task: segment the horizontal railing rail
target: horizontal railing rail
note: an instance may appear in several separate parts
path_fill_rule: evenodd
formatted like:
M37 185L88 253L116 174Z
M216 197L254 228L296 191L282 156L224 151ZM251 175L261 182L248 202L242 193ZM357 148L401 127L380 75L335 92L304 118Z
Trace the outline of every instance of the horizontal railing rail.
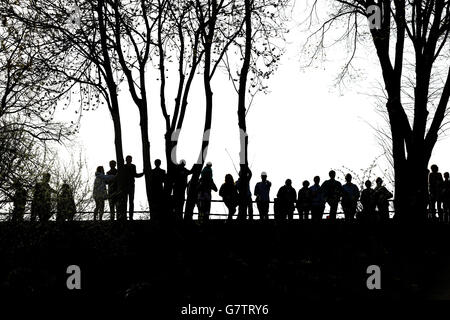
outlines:
M209 213L210 217L219 217L228 218L228 213L226 209L224 213L213 212ZM95 211L88 210L90 211L77 211L76 213L79 217L83 215L93 215ZM148 220L149 218L150 210L134 210L133 212L136 214L146 214ZM254 207L253 210L253 216L258 218L259 214L258 209ZM389 200L390 204L391 202L389 213L395 213L392 204L393 200ZM272 210L269 211L268 216L274 218L275 214L273 211L273 207L272 205ZM224 203L224 200L217 200L213 199L215 200L211 200L212 203ZM12 212L0 212L0 216L10 215ZM110 214L110 210L105 210L103 213L107 215ZM337 214L342 215L344 214L342 210L338 210ZM12 203L12 201L0 201L0 203ZM273 205L276 202L274 201L269 201L269 203ZM258 202L252 199L252 205ZM329 214L329 211L324 211L324 215ZM26 211L25 214L30 215L30 211ZM198 216L198 212L194 212L194 216ZM295 209L294 215L298 215L296 211ZM358 209L357 212L361 212ZM127 215L129 212L127 210ZM84 220L89 220L88 218ZM145 220L144 218L140 220ZM357 202L360 204L360 201ZM340 209L342 208L337 207ZM27 201L30 202L32 201Z

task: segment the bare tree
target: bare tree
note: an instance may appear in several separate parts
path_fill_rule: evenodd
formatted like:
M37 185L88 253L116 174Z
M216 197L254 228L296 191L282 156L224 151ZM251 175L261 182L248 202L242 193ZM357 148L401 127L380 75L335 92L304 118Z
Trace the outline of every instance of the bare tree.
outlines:
M74 129L65 124L54 120L54 114L58 102L66 93L63 80L57 75L43 65L44 60L55 63L56 59L51 52L41 52L43 44L39 34L35 30L3 13L2 24L0 28L0 194L1 201L7 201L12 195L13 191L11 186L15 180L20 180L24 186L29 186L42 165L43 155L47 154L49 142L65 143L69 138ZM0 8L0 12L9 13L9 8L3 2Z
M54 60L41 59L42 66L59 76L64 84L62 92L67 93L65 106L78 102L79 110L76 111L80 118L83 111L93 110L106 101L107 106L113 120L116 157L119 168L123 165L123 152L121 126L118 99L118 86L122 77L114 51L109 47L108 40L111 36L111 32L106 27L105 16L103 15L104 5L103 1L77 0L64 0L57 2L46 0L38 0L19 4L12 1L6 1L1 8L5 15L35 31L38 36L40 53L53 56ZM71 98L79 98L74 102Z
M285 17L284 13L290 2L285 0L262 1L256 0L245 0L243 1L236 1L235 6L240 7L244 17L244 27L242 33L234 40L232 49L236 50L242 62L239 69L233 68L229 53L225 53L224 64L238 96L238 126L240 130L240 168L241 173L249 172L248 153L248 140L246 116L251 106L254 97L259 92L267 93L265 82L275 71L281 56L284 51L284 35L288 30L284 27ZM239 216L245 218L247 209L247 190L249 183L249 174L240 174L240 186Z
M202 1L195 0L195 17L200 28L200 42L203 49L203 57L202 61L203 75L203 84L205 96L205 119L203 129L202 146L196 163L192 169L192 176L189 185L185 213L185 219L190 220L192 216L196 201L199 177L206 158L212 122L213 98L212 80L226 53L236 38L242 31L244 20L242 12L239 13L239 9L235 4L234 0L227 1L223 0Z
M349 1L335 0L334 5L335 11L314 34L320 38L314 54L316 57L324 48L324 37L333 26L341 23L346 27L341 39L351 39L351 54L344 68L343 76L348 72L360 39L365 36L364 28L368 30L377 54L387 96L386 109L388 114L391 133L395 180L395 204L396 218L405 221L419 221L424 219L427 202L427 168L432 152L442 128L447 110L447 106L450 95L450 75L448 61L448 36L450 29L450 2L442 0L431 1L379 0L359 0ZM410 98L412 102L412 111L409 115L404 104ZM408 61L412 61L412 71L407 70ZM439 86L432 89L437 82ZM318 6L316 0L313 7Z
M159 16L156 41L159 59L158 63L160 86L160 101L161 109L165 122L166 131L165 134L165 145L167 168L166 193L170 196L174 177L173 177L177 162L176 155L176 150L180 133L183 126L185 116L192 84L198 68L203 56L204 51L200 43L200 34L201 28L195 16L195 6L193 2L177 1L167 2L167 13L163 22L163 15ZM166 67L173 62L177 63L178 73L178 78L173 108L166 102L167 91L166 84Z

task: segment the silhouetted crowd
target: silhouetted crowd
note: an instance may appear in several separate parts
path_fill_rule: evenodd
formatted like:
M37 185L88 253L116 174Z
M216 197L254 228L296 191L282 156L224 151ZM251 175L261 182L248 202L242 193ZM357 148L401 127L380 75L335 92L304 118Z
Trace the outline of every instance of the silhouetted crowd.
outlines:
M317 221L323 219L325 212L326 203L329 207L328 218L332 220L336 219L339 202L341 204L346 220L351 221L357 218L361 220L384 221L389 219L389 200L394 196L385 187L381 178L377 178L375 189L369 180L365 182L366 189L360 191L358 187L352 183L351 173L345 176L346 183L342 184L335 179L336 173L332 169L329 173L329 179L320 184L320 176L313 177L314 183L311 187L309 181L303 181L302 186L297 192L292 186L292 182L289 178L278 191L274 200L274 219L279 220L293 220L296 208L300 219ZM267 172L261 172L261 181L255 185L254 193L257 206L261 220L267 220L269 210L271 182L267 180ZM236 210L238 195L238 183L234 184L232 176L228 173L225 178L225 182L220 189L219 194L230 211L227 219L231 220ZM252 195L248 189L248 203L252 204ZM250 210L248 219L252 219L252 211ZM358 211L358 201L363 207Z
M330 170L329 179L320 184L321 178L315 175L312 186L309 181L303 181L301 188L297 192L292 186L292 182L289 178L278 191L274 200L274 219L279 220L293 220L296 209L300 220L320 221L325 217L335 221L340 203L346 221L360 220L373 222L389 220L389 203L394 195L384 186L381 178L376 179L374 189L370 180L365 181L365 187L362 191L353 183L351 174L346 174L344 184L336 180L336 171ZM253 203L256 202L260 220L269 220L270 195L272 184L267 178L267 172L261 172L261 180L255 186L253 196L249 184L252 174L250 168L245 172L239 171L236 182L231 174L226 174L224 182L218 190L213 178L212 163L208 162L202 170L198 182L195 186L196 203L198 210L198 218L201 222L209 220L212 200L212 191L218 192L228 210L228 220L232 220L238 210L237 220L253 220ZM144 172L138 174L131 156L127 156L123 169L117 170L115 160L109 162L110 169L105 173L103 166L97 167L93 188L93 197L95 204L93 220L102 220L105 210L105 201L109 203L110 220L134 220L134 210L135 179L143 176ZM187 177L193 172L185 168L186 162L183 160L175 167L173 177L169 180L165 171L160 167L162 162L158 159L154 161L155 167L150 171L152 209L156 211L164 211L169 208L177 219L183 219L186 195L192 187ZM74 197L74 193L68 183L64 182L58 191L50 187L50 174L44 173L41 182L36 183L33 192L30 220L49 221L56 206L56 221L72 221L77 213ZM428 177L429 193L429 205L427 213L429 219L450 222L450 188L449 173L445 172L443 177L436 165L432 165ZM14 189L12 221L23 221L27 198L27 192L21 182L17 181L12 185ZM329 212L325 214L325 206L329 205ZM240 191L246 192L245 196L240 197ZM241 187L241 181L245 181L246 186Z

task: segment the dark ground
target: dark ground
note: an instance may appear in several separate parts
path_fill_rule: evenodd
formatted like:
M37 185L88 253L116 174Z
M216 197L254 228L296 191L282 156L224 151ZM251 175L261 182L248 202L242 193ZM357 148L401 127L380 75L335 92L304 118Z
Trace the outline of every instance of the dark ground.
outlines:
M181 320L180 309L188 304L201 306L235 304L268 304L273 316L283 307L295 312L310 301L339 302L351 301L374 302L409 299L450 299L450 225L431 224L416 228L393 225L363 225L325 222L319 225L297 221L291 224L277 225L272 220L266 223L226 224L221 221L211 221L209 225L185 224L166 226L148 221L134 221L125 225L106 221L101 223L85 222L36 224L28 223L18 224L0 223L0 301L17 300L25 301L39 299L70 302L101 301L117 306L127 305L144 306L149 312L166 311L165 319L176 318ZM82 290L68 290L66 286L68 265L77 265L81 267ZM374 264L381 267L381 290L367 290L367 266Z

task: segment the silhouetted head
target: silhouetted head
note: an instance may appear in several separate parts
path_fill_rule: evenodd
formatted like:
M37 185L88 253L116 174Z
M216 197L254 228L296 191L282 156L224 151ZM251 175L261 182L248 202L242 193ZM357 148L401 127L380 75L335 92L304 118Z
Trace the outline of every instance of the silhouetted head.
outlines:
M161 160L160 159L156 159L154 162L155 165L158 169L161 165Z
M51 177L50 173L44 173L43 175L43 179L41 180L45 183L48 183L50 181L50 177Z
M367 180L365 183L366 188L370 188L372 184L370 180Z
M308 188L310 184L309 181L305 180L306 181L303 181L302 185L304 186L302 187Z
M319 176L315 176L313 180L314 182L314 184L318 185L320 182L320 177Z
M383 182L383 181L379 176L376 180L376 182L377 186L381 186Z
M98 166L96 170L96 173L104 173L104 169L103 166Z
M225 179L225 183L230 184L234 184L234 180L232 175L230 174L226 174Z
M431 171L434 173L438 172L438 166L434 164L431 166Z
M352 178L351 174L349 173L347 174L346 174L345 178L346 182L351 182Z
M185 167L186 163L187 162L183 159L181 160L180 160L179 164L181 167Z
M291 186L292 184L292 183L291 179L287 179L285 182L286 187L287 186Z
M208 167L212 167L212 163L211 162L207 162L206 165Z
M263 171L261 174L261 177L262 181L266 181L267 179L267 173Z
M445 172L444 175L445 180L448 180L449 178L449 173L447 172Z
M111 160L109 163L109 165L111 169L115 169L116 168L116 164L117 164L115 160Z
M126 157L126 162L127 164L131 164L132 162L132 156L128 155Z
M332 179L334 179L336 175L336 172L333 170L332 169L329 173L329 177Z

